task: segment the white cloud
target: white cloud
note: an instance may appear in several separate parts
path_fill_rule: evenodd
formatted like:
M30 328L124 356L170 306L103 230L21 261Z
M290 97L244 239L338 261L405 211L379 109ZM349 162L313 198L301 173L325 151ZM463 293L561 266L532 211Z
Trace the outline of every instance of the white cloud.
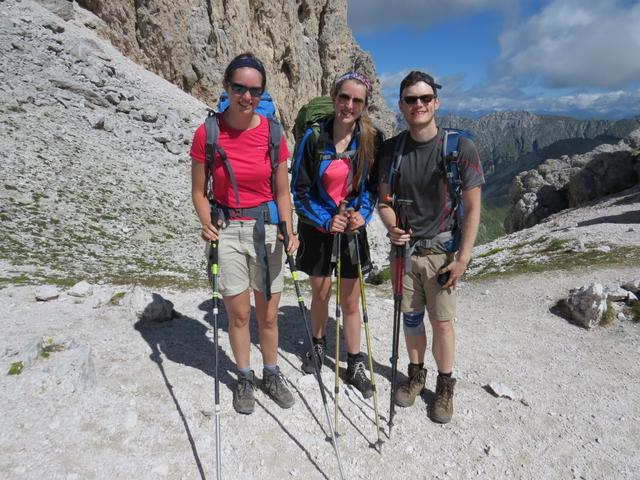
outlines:
M355 34L370 34L382 31L388 31L400 26L406 26L424 28L446 17L455 17L478 11L482 11L498 7L507 7L512 5L513 0L451 0L447 1L435 0L407 0L400 2L395 2L387 0L348 0L348 22Z
M435 78L444 86L440 94L442 110L466 116L476 116L498 111L526 110L531 112L575 116L584 118L588 117L607 118L627 118L637 116L640 112L640 88L623 90L601 91L578 91L574 93L559 94L550 89L540 89L534 94L521 89L521 83L516 77L503 77L485 85L477 85L470 89L464 87L464 75L439 76L434 72ZM379 76L385 99L392 109L397 110L399 84L409 70L405 69L394 73L383 73Z
M633 91L624 91L620 90L598 93L579 93L555 96L545 95L530 95L517 97L483 96L468 94L462 94L450 97L443 97L441 103L443 109L456 113L465 114L482 114L499 111L525 110L538 113L558 114L585 117L621 118L637 116L640 111L640 89Z
M381 84L383 95L387 103L391 108L395 109L399 98L399 88L401 83L404 78L412 69L404 69L394 73L390 73L386 72L379 75L378 78ZM463 74L458 74L446 76L439 76L437 72L430 68L424 68L420 67L415 69L428 73L432 75L439 84L443 85L443 89L450 93L462 91L465 77Z
M529 18L523 23L507 31L500 36L501 54L498 64L499 73L540 78L544 84L552 87L579 86L617 89L640 81L640 3L626 4L619 0L601 0L597 2L585 2L581 0L553 0L540 13Z

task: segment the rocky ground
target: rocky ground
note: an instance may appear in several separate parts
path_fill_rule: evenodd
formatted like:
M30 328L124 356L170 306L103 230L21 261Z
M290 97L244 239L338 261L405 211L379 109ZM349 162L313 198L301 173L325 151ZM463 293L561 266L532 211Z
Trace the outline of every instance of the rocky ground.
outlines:
M214 369L209 292L204 288L203 255L189 196L188 149L191 134L205 113L205 105L127 60L89 28L96 19L81 12L67 22L31 1L0 1L0 159L3 165L0 186L0 222L4 236L0 246L0 404L0 478L22 479L215 478ZM433 359L428 358L428 388L412 409L397 409L392 439L388 438L392 301L389 283L366 287L384 447L381 454L369 446L376 438L373 403L342 383L339 395L339 445L346 478L459 478L638 479L640 439L639 374L640 324L618 318L587 331L549 311L574 288L595 282L615 286L638 279L640 260L640 200L637 188L553 215L541 223L477 248L466 280L460 286L455 417L450 425L436 425L426 418L435 383ZM224 478L277 480L282 478L339 479L317 383L298 369L305 346L300 314L289 282L280 306L280 366L295 388L296 404L291 410L281 410L259 390L257 412L249 416L236 415L230 403L235 377L224 314L220 318L221 453ZM159 323L138 316L155 293L174 303L174 319ZM378 222L371 225L374 260L382 266L387 246ZM333 415L333 371L325 366L323 375ZM510 398L492 396L486 385L504 384ZM252 345L253 365L261 378L259 349ZM334 339L335 323L330 318L328 338ZM401 341L401 369L407 361ZM91 285L68 288L83 279Z
M629 321L589 330L581 329L550 313L550 306L578 285L591 282L620 283L637 276L637 267L553 272L463 283L460 288L457 375L454 420L445 426L432 423L426 416L435 385L434 362L429 358L427 390L412 408L397 409L392 439L388 438L392 304L389 286L369 287L367 291L383 444L382 454L369 446L376 440L373 403L342 382L339 395L339 445L346 478L460 478L637 479L640 434L639 367L640 325ZM215 478L214 370L209 293L205 290L158 290L181 315L163 323L138 320L128 292L121 300L122 305L99 305L126 288L98 284L90 297L76 297L63 293L56 301L36 302L34 287L8 287L1 290L3 335L0 344L0 400L4 406L0 424L0 468L3 478L28 479L45 478ZM280 366L295 388L296 405L284 411L258 390L256 412L248 417L237 414L230 405L235 376L224 315L220 323L221 451L225 479L339 478L334 452L327 440L327 424L316 381L299 370L305 332L290 287L280 305ZM511 389L513 398L496 398L485 387L495 381ZM325 366L323 376L333 417L333 373ZM13 364L24 358L22 373L6 375ZM253 365L258 371L261 364L257 345L252 346ZM407 360L402 342L400 363L403 371ZM328 338L333 340L334 322L330 318ZM326 361L333 366L333 354Z

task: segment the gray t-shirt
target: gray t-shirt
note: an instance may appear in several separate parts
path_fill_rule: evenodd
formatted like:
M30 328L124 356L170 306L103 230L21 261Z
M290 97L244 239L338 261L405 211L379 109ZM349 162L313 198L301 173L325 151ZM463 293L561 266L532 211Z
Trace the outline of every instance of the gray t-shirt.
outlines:
M391 191L399 198L414 201L406 212L412 233L412 240L431 239L440 233L450 231L455 218L442 158L442 148L444 133L443 129L438 129L438 134L432 139L426 142L416 142L408 134L406 141L399 173L394 177ZM469 190L484 183L484 176L478 152L473 141L460 136L458 165L463 190ZM388 183L394 148L398 135L384 142L378 158L378 173L381 183Z

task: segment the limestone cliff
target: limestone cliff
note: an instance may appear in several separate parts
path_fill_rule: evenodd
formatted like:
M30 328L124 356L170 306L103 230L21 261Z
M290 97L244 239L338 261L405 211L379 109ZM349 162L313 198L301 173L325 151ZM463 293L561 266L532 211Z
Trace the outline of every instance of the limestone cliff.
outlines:
M356 68L374 79L374 99L370 111L372 118L388 135L393 131L395 119L383 100L371 57L358 46L347 24L347 0L239 0L235 1L221 0L157 0L152 2L143 0L79 0L78 4L90 10L104 21L97 29L129 57L212 106L216 103L221 88L224 66L237 54L250 50L266 64L268 78L268 88L276 100L280 118L286 129L290 129L299 107L312 97L328 93L333 79L340 73Z

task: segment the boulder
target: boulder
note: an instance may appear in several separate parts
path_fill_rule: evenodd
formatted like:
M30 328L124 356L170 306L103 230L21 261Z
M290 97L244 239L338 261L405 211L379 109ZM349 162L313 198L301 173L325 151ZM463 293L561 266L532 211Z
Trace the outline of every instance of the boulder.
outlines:
M124 303L134 310L136 317L141 320L146 320L158 322L168 321L172 319L174 314L172 302L163 298L160 294L149 292L140 287L136 286L132 291L128 293L125 297Z
M61 291L57 287L50 285L39 286L35 291L35 299L38 301L42 301L44 302L56 299L60 296Z
M602 285L598 283L595 283L590 285L571 290L568 297L565 301L564 304L567 309L572 321L578 325L588 329L592 328L600 323L607 308L607 296Z
M85 281L80 281L74 285L71 289L67 291L67 294L74 297L87 297L93 295L93 286Z

